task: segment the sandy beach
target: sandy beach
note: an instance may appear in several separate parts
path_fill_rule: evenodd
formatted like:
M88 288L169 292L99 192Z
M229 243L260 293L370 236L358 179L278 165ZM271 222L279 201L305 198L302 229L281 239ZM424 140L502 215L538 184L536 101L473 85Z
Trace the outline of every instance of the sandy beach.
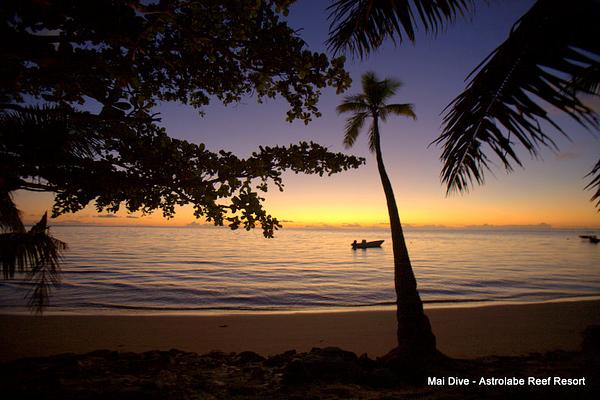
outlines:
M360 354L366 353L371 357L381 356L393 347L395 342L395 314L391 311L354 311L350 312L227 315L219 316L131 316L47 315L42 317L26 315L0 315L0 361L7 361L23 357L44 356L68 352L83 353L99 349L140 352L152 350L177 349L200 353L218 350L229 352L254 351L266 356L292 349L307 351L314 347L336 346ZM452 357L467 358L489 355L516 355L554 350L578 350L581 343L581 333L587 326L600 323L600 301L577 301L453 308L433 308L427 310L441 351Z

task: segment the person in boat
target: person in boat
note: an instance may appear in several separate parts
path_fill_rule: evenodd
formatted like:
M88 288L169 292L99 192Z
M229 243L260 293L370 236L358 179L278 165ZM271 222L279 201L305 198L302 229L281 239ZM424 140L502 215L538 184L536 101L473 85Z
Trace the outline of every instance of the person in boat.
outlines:
M367 244L367 241L364 239L363 239L360 244L355 240L352 243L352 247L355 248L359 247L364 248L366 248Z

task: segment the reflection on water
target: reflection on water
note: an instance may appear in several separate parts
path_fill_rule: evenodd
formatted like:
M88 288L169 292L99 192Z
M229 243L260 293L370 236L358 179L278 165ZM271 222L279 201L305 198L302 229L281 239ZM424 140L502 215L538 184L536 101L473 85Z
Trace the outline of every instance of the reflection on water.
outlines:
M65 261L62 287L50 298L53 309L72 311L111 310L116 313L132 310L151 312L162 310L290 310L391 304L394 300L391 240L387 231L346 229L331 230L287 229L278 232L275 239L264 239L259 232L233 231L223 228L178 228L90 227L53 227L54 235L70 245ZM413 230L405 233L422 297L427 303L506 300L535 301L571 297L600 295L600 246L578 239L577 232L556 230L540 232L520 231ZM21 281L0 282L0 310L11 311L22 305L26 287ZM382 249L351 250L350 242L363 239L385 239Z

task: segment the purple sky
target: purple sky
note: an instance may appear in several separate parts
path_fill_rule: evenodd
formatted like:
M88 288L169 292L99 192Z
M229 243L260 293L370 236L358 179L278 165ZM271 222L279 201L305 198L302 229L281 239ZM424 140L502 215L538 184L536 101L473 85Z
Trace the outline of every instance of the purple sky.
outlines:
M589 200L591 192L582 190L587 181L583 176L592 169L600 153L600 138L557 114L557 120L570 135L572 142L554 134L561 151L557 155L548 149L542 151L542 159L534 159L520 151L526 169L517 168L510 176L499 169L493 175L488 172L486 185L477 188L468 195L446 198L439 180L441 165L439 147L426 148L440 133L442 109L465 88L465 76L506 37L512 25L532 5L534 1L505 0L479 4L472 20L460 20L436 38L419 34L415 44L406 43L398 48L389 43L367 59L348 59L346 66L355 83L346 94L360 92L360 75L370 69L382 77L393 77L405 83L393 102L414 104L418 121L394 119L382 126L382 142L387 169L393 184L403 222L417 224L467 225L474 224L535 224L544 222L557 226L600 226L600 217ZM361 169L329 178L288 175L285 193L268 193L266 206L273 215L297 224L351 224L376 225L387 221L385 202L373 157L368 151L366 134L362 134L353 148L346 150L342 145L344 117L335 114L335 108L343 99L332 90L325 90L318 106L323 116L306 126L300 121L291 124L285 121L286 104L279 100L267 100L259 105L254 98L247 98L240 104L225 107L216 102L205 108L206 115L202 118L192 108L178 104L162 104L158 110L162 113L163 123L171 136L205 144L210 150L226 149L242 156L248 155L260 145L288 144L304 140L313 140L332 149L367 157L367 165ZM290 9L289 21L313 51L326 51L323 43L327 38L326 1L300 1ZM19 198L27 211L34 213L51 205L49 196L37 198L20 194ZM190 213L184 209L172 224L182 224L191 221ZM85 210L78 215L62 218L88 220L93 217L93 210ZM145 220L160 223L160 215Z

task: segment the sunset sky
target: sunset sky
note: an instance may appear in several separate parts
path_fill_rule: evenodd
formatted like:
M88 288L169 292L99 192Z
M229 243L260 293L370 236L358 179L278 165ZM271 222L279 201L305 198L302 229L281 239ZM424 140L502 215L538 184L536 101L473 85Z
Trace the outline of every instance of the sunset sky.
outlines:
M461 20L435 38L419 35L415 45L407 43L397 48L389 43L366 60L349 59L346 65L355 83L346 94L360 92L360 75L370 69L382 77L395 77L404 83L394 102L414 104L418 121L397 118L382 126L382 145L388 173L392 181L402 221L409 224L459 226L484 224L503 225L548 223L555 227L600 227L600 215L589 200L592 192L583 190L589 179L584 176L592 169L600 153L600 134L587 131L554 111L560 124L570 136L571 141L552 131L561 151L542 150L542 159L533 159L523 151L519 152L525 168L517 168L509 176L501 168L486 174L488 182L465 195L446 196L439 178L441 168L439 147L426 147L440 134L443 108L464 89L466 75L506 37L513 23L532 5L532 1L509 0L480 6L472 21ZM205 109L206 115L201 118L193 108L177 104L163 104L156 110L162 113L162 122L171 136L205 144L211 150L225 149L246 157L260 145L284 145L310 139L337 151L343 151L367 158L367 165L357 170L323 178L290 174L284 176L285 192L268 192L266 208L288 226L317 225L377 226L387 222L387 210L373 155L369 153L365 132L352 149L344 149L342 142L344 117L336 115L335 108L343 99L332 90L325 90L318 106L323 116L306 126L301 122L285 122L286 104L282 101L267 101L258 105L253 97L245 99L241 104L225 107L215 102ZM327 39L326 2L300 1L290 9L289 21L313 51L325 51L323 43ZM91 206L79 213L60 217L59 222L73 221L100 224L186 225L194 220L189 208L181 209L174 220L165 221L159 213L142 218L121 213L112 218L97 214ZM52 206L52 195L19 192L16 196L17 204L23 212L26 221L32 222ZM594 108L600 109L597 100Z

